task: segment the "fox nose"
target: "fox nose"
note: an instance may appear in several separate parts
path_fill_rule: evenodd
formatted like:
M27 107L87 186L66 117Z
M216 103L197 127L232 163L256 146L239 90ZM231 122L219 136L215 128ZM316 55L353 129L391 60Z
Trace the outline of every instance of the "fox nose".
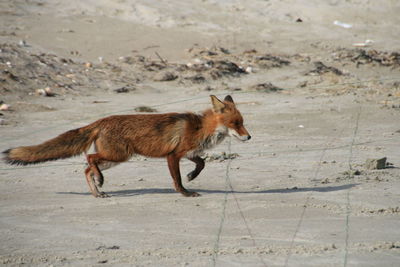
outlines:
M247 140L250 140L251 138L251 136L249 134L247 137Z

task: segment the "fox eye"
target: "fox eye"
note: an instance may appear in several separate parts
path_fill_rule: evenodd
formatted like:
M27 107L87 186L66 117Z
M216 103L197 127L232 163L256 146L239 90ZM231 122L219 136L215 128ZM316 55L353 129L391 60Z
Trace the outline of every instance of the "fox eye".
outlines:
M240 126L240 121L235 121L234 124L236 126Z

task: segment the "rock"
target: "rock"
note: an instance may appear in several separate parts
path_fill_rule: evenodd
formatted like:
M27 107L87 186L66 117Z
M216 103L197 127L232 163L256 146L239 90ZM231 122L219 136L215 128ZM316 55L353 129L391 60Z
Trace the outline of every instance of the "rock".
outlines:
M364 64L373 64L377 63L381 66L397 68L400 67L400 52L386 52L374 50L368 50L357 48L355 49L341 49L336 55L336 59L344 60L342 59L348 59L355 63L357 67Z
M179 77L175 74L171 72L160 72L155 75L153 79L155 80L153 81L172 81L178 78Z
M196 74L196 75L188 77L185 77L185 79L190 81L194 83L202 83L206 81L206 78L200 74Z
M351 169L342 173L345 177L346 175L346 178L354 178L354 176L358 176L362 174L362 172L356 169Z
M328 184L330 182L328 178L326 178L320 182L322 183L320 184Z
M367 159L365 164L365 168L368 170L380 169L384 169L386 166L386 157L379 159Z
M260 67L265 68L280 68L284 66L290 65L290 61L287 60L280 57L275 56L270 54L266 54L266 55L256 57L256 61L259 65Z
M98 247L97 246L96 250L107 250L105 249L110 250L116 250L120 249L120 246L115 245L107 247L103 245Z
M212 69L210 73L211 77L215 79L221 78L227 76L237 76L240 74L244 74L246 73L244 69L235 63L231 61L227 60L218 60L216 61L210 61L207 63L209 67L213 68Z
M251 87L250 86L250 90L254 90L259 92L263 92L267 93L272 92L278 92L283 90L283 89L276 86L271 83L267 82L269 83L263 83L255 85Z
M238 249L233 253L236 254L243 254L243 249Z
M135 89L134 87L130 86L124 86L113 90L114 92L119 93L127 93L131 91L134 91Z
M28 46L25 40L20 40L18 44L20 47L28 47Z
M215 154L209 155L207 154L204 159L204 160L208 162L217 161L221 162L226 160L231 159L231 160L236 158L240 155L236 153L231 153L221 152L221 154Z
M221 47L219 47L219 49L222 53L226 54L230 54L230 51L228 49Z
M51 89L50 87L46 87L45 89L38 89L36 90L36 94L48 97L52 97L56 95Z
M137 112L157 112L157 110L147 106L139 106L140 107L136 107L134 110Z
M330 72L335 74L336 75L343 75L343 72L336 68L335 67L327 66L321 62L319 61L315 62L314 63L315 69L312 70L305 74L308 75L319 75L324 74Z
M296 86L302 88L303 88L307 86L308 82L307 81L303 81L301 82Z
M10 107L9 105L4 103L0 103L0 110L3 111L7 111L11 108Z

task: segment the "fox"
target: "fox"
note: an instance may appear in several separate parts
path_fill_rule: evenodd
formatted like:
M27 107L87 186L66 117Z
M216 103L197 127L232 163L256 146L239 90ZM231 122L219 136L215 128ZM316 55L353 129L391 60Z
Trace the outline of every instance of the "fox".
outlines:
M175 190L186 197L196 197L201 195L196 192L187 190L183 185L180 170L180 159L186 158L195 163L195 169L186 175L189 182L195 179L205 167L205 162L202 156L204 151L212 148L219 144L228 136L234 137L243 142L249 140L251 136L244 126L244 121L231 96L227 95L222 102L215 95L210 95L212 107L200 113L176 113L113 115L98 120L86 126L68 131L54 138L37 145L16 147L3 151L5 163L16 165L34 164L77 156L84 153L87 161L87 167L84 172L91 194L97 198L110 197L106 193L98 190L103 186L104 180L103 171L128 160L134 155L141 155L147 157L166 158L170 174L173 180ZM89 149L93 146L94 153L88 154Z

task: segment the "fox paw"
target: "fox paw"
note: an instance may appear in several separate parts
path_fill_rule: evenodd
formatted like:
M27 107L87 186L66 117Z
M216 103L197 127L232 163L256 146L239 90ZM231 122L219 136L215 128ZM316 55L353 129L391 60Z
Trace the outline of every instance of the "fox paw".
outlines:
M101 188L103 185L103 180L100 181L96 179L95 180L96 187L97 186Z
M187 179L189 182L195 179L198 175L195 171L193 171L187 174Z
M191 192L187 191L183 193L182 194L186 197L198 197L202 195L196 192Z
M100 193L96 195L96 198L106 198L111 197L109 195L104 192L98 192Z

